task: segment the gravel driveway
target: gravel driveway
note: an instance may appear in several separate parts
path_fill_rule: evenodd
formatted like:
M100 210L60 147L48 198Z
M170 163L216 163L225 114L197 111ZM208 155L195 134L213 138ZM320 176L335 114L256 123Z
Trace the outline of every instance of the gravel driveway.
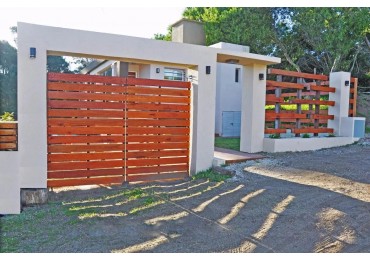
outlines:
M52 193L48 205L26 208L22 214L15 216L6 216L1 219L0 252L365 252L370 253L370 146L362 144L311 152L267 154L267 159L228 166L236 175L224 182L213 182L205 180L189 180L184 182L155 184L144 186L103 187L87 190L66 190Z

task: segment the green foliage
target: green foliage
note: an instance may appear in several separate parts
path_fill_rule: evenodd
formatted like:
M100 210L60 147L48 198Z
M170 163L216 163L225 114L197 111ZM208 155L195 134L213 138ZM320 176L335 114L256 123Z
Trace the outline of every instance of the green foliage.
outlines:
M370 133L370 127L366 127L365 130L366 133Z
M215 140L215 147L223 148L228 149L230 149L238 151L240 150L240 138L232 138L216 137Z
M218 173L214 171L210 168L210 169L203 171L199 172L196 174L192 176L193 181L194 180L201 179L206 179L215 182L219 182L224 181L229 178L231 178L231 176L227 175L223 175Z
M297 105L295 104L290 104L288 105L281 105L280 109L282 110L289 111L293 111L297 110ZM273 110L275 109L275 105L266 105L265 108L267 110ZM310 110L308 104L302 104L301 107L302 110ZM328 105L320 105L320 110L328 110ZM315 105L312 105L312 109L315 109Z
M310 138L311 137L310 134L306 133L305 132L302 136L302 138Z
M14 112L10 113L11 112L4 112L0 117L0 121L15 121L14 116Z
M335 137L335 134L334 133L330 133L330 135L329 133L327 137Z
M270 136L269 134L269 138L274 139L280 139L281 138L280 134L271 134Z

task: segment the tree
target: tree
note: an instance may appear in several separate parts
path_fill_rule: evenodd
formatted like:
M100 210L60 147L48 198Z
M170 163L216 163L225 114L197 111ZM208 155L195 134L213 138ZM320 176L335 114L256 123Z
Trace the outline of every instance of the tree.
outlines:
M10 112L17 112L17 102L16 104L17 96L17 52L15 48L10 45L7 41L0 41L0 114L3 114L5 111Z

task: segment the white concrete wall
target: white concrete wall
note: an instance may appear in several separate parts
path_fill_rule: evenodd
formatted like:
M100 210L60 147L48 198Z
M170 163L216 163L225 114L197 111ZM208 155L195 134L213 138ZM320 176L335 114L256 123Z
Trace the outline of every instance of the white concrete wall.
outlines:
M0 151L0 214L16 214L20 213L20 193L19 170L19 151Z
M350 90L350 86L345 86L345 81L350 82L350 78L351 76L349 72L335 72L330 74L330 80L329 85L337 90L335 93L329 93L329 101L335 101L335 106L329 106L328 113L330 115L334 115L334 120L328 120L328 127L334 129L335 135L339 136L343 136L342 129L343 129L342 124L342 118L348 118L349 104Z
M265 152L269 152L273 153L278 152L295 152L315 150L335 147L342 146L354 143L357 139L350 137L325 137L321 138L287 138L277 139L265 138L263 141L264 146L263 151Z
M243 81L243 66L233 64L217 63L217 80L216 87L217 85L216 100L216 105L215 128L215 133L222 135L222 111L241 111L241 100ZM239 82L235 82L235 69L239 68Z
M263 151L264 130L265 122L265 110L266 88L266 65L253 64L255 65L244 66L243 75L242 100L241 107L242 107L241 118L241 128L240 151L254 153ZM259 74L264 73L264 79L259 81Z

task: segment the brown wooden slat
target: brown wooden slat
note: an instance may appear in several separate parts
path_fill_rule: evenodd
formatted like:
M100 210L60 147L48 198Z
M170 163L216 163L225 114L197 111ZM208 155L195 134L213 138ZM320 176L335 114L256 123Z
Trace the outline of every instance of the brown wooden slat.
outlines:
M332 87L315 86L310 86L310 89L314 91L326 92L335 93L336 89Z
M132 110L143 110L141 111L151 110L162 111L160 110L175 111L190 111L190 105L188 104L164 104L144 103L127 103L127 109Z
M189 135L189 129L184 127L159 127L161 128L155 127L128 127L126 130L126 134L129 134L128 138L130 138L134 136L134 135L159 134L179 135Z
M124 169L99 169L97 170L83 170L63 171L58 171L48 172L47 174L48 178L52 179L73 178L89 177L106 176L119 175L123 176L124 174Z
M299 134L302 133L332 133L335 131L331 128L301 128L299 129L292 129L292 132L295 133Z
M319 119L332 120L334 119L334 115L316 115L314 114L310 116L312 117L310 118L315 119Z
M111 159L123 159L126 153L122 152L103 152L101 153L68 153L58 154L56 153L52 154L48 154L48 161L53 162L74 161L98 160Z
M17 123L5 123L1 122L0 125L0 129L17 129Z
M126 93L126 91L127 87L121 86L102 85L92 84L81 84L75 83L55 82L49 82L48 85L48 90L61 91L73 91L73 93L78 92L76 91L83 92L87 92L85 91L94 92L101 92L108 93L106 92L117 93Z
M129 143L126 145L126 149L129 150L152 150L171 149L186 149L189 147L189 143L145 143Z
M334 106L335 105L335 101L318 100L314 100L300 99L294 99L289 101L290 104L306 104L319 105L323 105Z
M188 162L188 158L186 157L177 157L173 158L168 158L148 159L139 159L131 160L128 158L129 160L126 161L126 166L130 167L131 166L145 166L162 165L181 164L187 164Z
M354 93L355 91L352 87L350 90L350 93Z
M121 143L125 142L125 138L122 134L122 136L49 136L48 139L48 143L51 144L59 144L66 143L64 144L73 143Z
M190 120L183 120L179 119L175 120L165 120L167 119L160 120L156 120L138 119L127 119L126 124L128 127L143 126L152 126L173 127L177 126L178 127L182 126L185 127L189 127L190 125Z
M265 134L281 134L286 133L286 129L272 129L266 128L265 130Z
M163 173L159 174L141 175L129 175L127 176L127 180L130 182L146 182L157 181L174 180L178 180L187 178L190 175L186 172L182 172L180 173Z
M127 102L149 103L152 102L172 103L179 104L189 104L190 102L190 97L178 97L158 96L149 96L131 95L127 95L126 98Z
M13 129L7 129L3 130L5 129L0 129L0 135L3 136L15 136L17 133L17 131Z
M131 78L127 78L127 84L130 85L136 85L155 86L175 87L178 88L188 88L188 90L191 86L191 83L189 82L177 81L161 80L149 79Z
M113 126L119 126L123 127L125 123L126 122L122 119L90 119L70 118L62 118L64 119L56 118L49 118L48 121L48 125L53 127L56 126L106 126L104 127Z
M51 108L67 108L71 109L76 108L80 108L101 109L125 109L126 107L125 103L121 102L113 102L93 101L80 101L60 100L48 100L48 107Z
M143 167L139 167L127 168L126 171L129 177L129 175L140 174L150 173L163 172L168 172L183 171L187 171L188 169L188 165L170 165L166 166L159 166Z
M49 145L48 150L49 153L60 153L79 152L83 152L94 151L98 152L111 151L109 152L118 151L122 151L126 148L124 144L100 144L98 145Z
M151 136L127 136L127 142L170 142L189 142L189 136L179 136L163 135L161 136L153 135Z
M92 75L74 74L54 73L48 73L47 77L49 81L59 81L71 83L72 82L81 82L96 83L115 84L126 84L126 78L116 77L102 76Z
M269 119L284 118L298 119L298 118L302 119L306 119L306 115L305 114L289 113L268 113L264 116Z
M132 86L128 86L127 88L126 86L127 93L132 94L145 94L158 95L177 96L182 96L189 97L190 95L190 90L184 89L167 88L149 87Z
M48 127L48 134L51 135L57 134L60 135L68 135L87 134L125 134L125 129L122 127L105 127L101 126L95 127L67 127L61 127L57 126L59 127Z
M125 163L123 160L109 160L105 161L99 161L79 162L64 162L52 163L48 163L48 171L68 170L89 169L113 168L120 167L124 167Z
M151 119L155 118L162 119L190 119L190 114L186 112L150 112L132 111L128 111L127 114L127 118L133 119L138 118L146 118Z
M100 184L119 184L123 183L124 179L124 177L102 177L100 178L94 178L74 179L64 179L56 180L52 179L47 181L47 186L50 187L56 187L77 186L87 185Z
M121 119L125 117L125 113L124 111L116 110L86 110L66 109L49 109L48 112L48 117L65 117L69 118L74 117L97 117L114 118Z
M17 148L17 144L15 143L0 143L0 149L15 149Z
M297 72L293 71L289 71L277 69L271 69L268 69L268 74L272 74L286 76L301 78L318 80L322 80L326 81L330 78L328 76L324 75L313 74Z
M15 136L0 136L0 142L13 142L17 141L17 137Z
M185 149L187 150L167 150L161 151L163 150L157 151L140 151L134 152L130 151L126 152L127 159L128 158L138 158L136 159L144 158L163 157L171 157L184 156L188 156L189 150Z
M288 88L286 89L304 89L304 85L302 84L286 82L281 82L269 80L266 80L266 85L269 87Z
M277 97L274 95L266 95L266 102L271 102L275 103L284 102L284 98L282 97Z

